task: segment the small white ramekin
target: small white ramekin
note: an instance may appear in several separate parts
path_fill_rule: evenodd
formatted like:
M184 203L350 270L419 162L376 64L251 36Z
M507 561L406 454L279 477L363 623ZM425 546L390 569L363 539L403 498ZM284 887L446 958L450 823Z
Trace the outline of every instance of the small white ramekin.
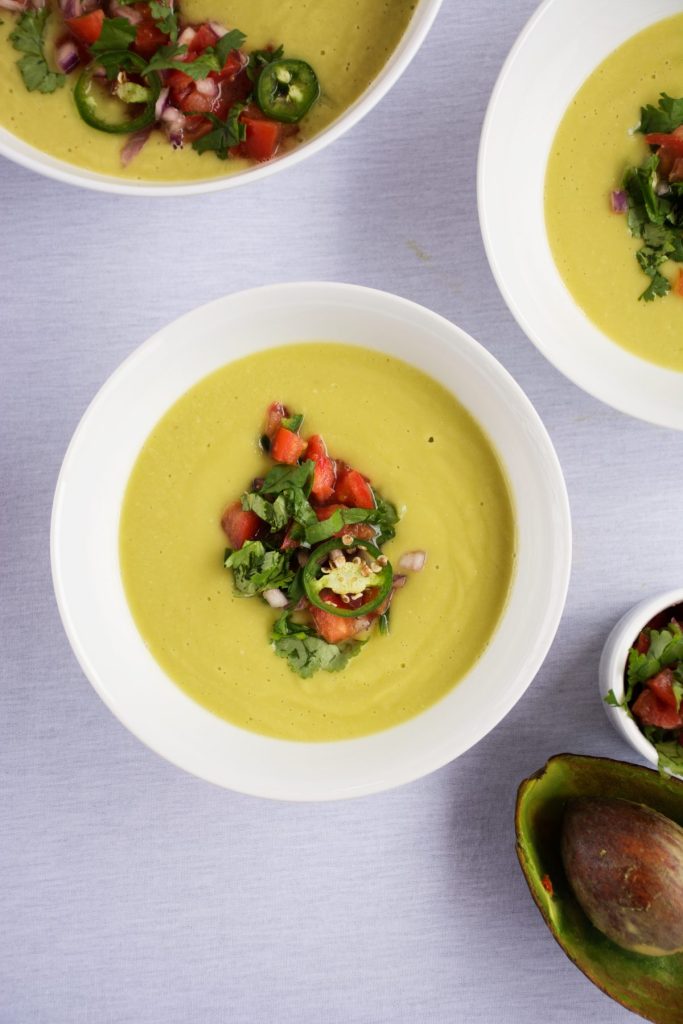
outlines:
M683 603L683 588L678 588L643 600L630 609L615 625L609 635L602 651L599 668L599 689L608 718L615 729L641 757L656 767L658 766L658 757L656 749L646 738L634 720L622 706L609 705L603 701L611 690L619 702L624 699L624 676L629 652L640 632L657 614L669 608ZM683 778L672 772L673 777Z

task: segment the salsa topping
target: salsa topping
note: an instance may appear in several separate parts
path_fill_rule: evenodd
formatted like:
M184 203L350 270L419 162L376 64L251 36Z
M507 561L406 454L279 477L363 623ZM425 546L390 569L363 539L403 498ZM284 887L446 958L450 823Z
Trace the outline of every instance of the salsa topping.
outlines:
M670 610L657 617L642 630L629 653L625 677L624 701L619 702L612 690L605 699L608 704L625 708L657 751L660 767L683 775L683 629L679 621L683 608Z
M662 271L668 262L683 263L683 99L674 99L662 93L657 107L649 105L642 108L638 131L643 134L651 152L641 166L627 169L622 189L613 190L611 199L613 212L626 214L629 231L633 237L641 239L643 243L636 253L638 264L651 281L639 298L644 301L652 301L669 293L672 288L671 279ZM674 289L677 294L683 296L683 270L679 270Z
M27 90L49 93L63 86L70 74L79 74L74 89L75 106L82 119L95 131L134 136L121 152L124 166L143 146L154 130L162 132L175 149L189 143L199 155L212 151L219 160L238 157L267 162L298 132L298 125L317 100L321 91L314 69L304 61L286 58L282 46L244 52L246 37L238 28L229 29L213 21L194 26L183 22L174 0L136 0L126 3L98 0L60 0L60 8L23 9L27 4L16 4L21 13L9 40L23 56L17 63ZM59 70L50 67L44 40L45 28L51 16L59 20L59 34L50 58Z
M303 678L319 670L338 671L361 650L376 622L382 634L389 631L389 609L396 591L406 584L406 576L396 575L381 547L394 537L399 517L396 508L376 491L368 478L344 462L331 456L321 434L301 437L302 414L291 415L282 403L272 403L267 411L259 447L276 462L264 476L255 479L241 498L227 505L220 521L229 543L223 564L232 572L235 595L242 597L261 596L269 606L282 612L270 632L273 649ZM424 566L424 552L411 552L400 561L417 572Z

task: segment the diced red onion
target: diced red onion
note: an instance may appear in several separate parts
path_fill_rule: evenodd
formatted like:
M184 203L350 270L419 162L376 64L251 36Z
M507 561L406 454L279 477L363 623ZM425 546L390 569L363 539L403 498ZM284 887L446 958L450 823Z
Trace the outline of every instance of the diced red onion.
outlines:
M132 160L141 150L149 138L153 127L147 127L132 134L121 151L121 162L122 166L127 167Z
M0 0L0 8L6 10L13 12L21 12L25 11L28 5L27 0Z
M110 13L112 17L120 17L126 19L131 25L137 25L141 23L143 19L142 15L137 9L136 5L127 5L119 4L116 0L112 0L109 6Z
M218 84L214 79L206 78L206 79L195 81L195 89L202 95L208 98L215 98L218 94Z
M208 25L217 37L221 38L228 33L228 29L218 23L214 21L209 21Z
M168 104L169 92L169 88L163 88L160 92L155 107L155 120L160 120Z
M64 19L68 19L80 16L83 12L80 0L60 0L60 8Z
M310 557L310 553L303 549L299 549L296 554L297 559L298 563L301 567L305 566L308 562Z
M354 618L354 623L356 632L361 632L369 629L372 624L372 620L366 616L363 616Z
M189 45L192 41L196 34L196 30L191 27L192 26L187 26L180 34L178 38L178 44L183 45Z
M289 602L287 597L279 588L273 588L263 591L263 596L267 603L273 608L283 608L287 606Z
M628 197L626 192L621 189L611 191L611 204L613 212L621 214L628 212Z
M399 589L405 586L407 582L407 576L398 574L400 575L393 575L392 586L393 589Z
M415 572L421 571L426 563L427 555L425 551L414 551L407 552L400 557L398 564L400 568Z
M309 608L309 603L308 599L304 596L302 596L292 610L293 612L301 611L305 610Z
M80 58L78 50L73 40L67 39L56 48L55 55L56 62L61 72L68 74L78 66Z

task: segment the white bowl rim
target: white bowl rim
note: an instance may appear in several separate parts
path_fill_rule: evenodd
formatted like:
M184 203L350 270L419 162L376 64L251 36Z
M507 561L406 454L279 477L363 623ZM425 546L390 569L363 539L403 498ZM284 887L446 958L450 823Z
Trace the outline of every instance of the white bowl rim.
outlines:
M556 356L546 342L543 336L532 324L509 287L504 271L497 258L487 212L485 175L489 148L500 99L506 87L508 77L516 66L521 53L550 9L562 5L571 5L571 0L543 0L521 30L506 58L493 88L483 122L479 145L477 169L477 200L479 224L485 251L493 277L506 304L522 331L543 356L565 377L587 394L626 415L659 426L683 430L683 403L680 412L662 411L655 397L651 399L644 395L627 398L617 390L611 390L603 374L589 374L581 365ZM683 374L640 358L620 346L591 321L564 286L573 304L583 315L597 336L619 350L623 361L638 364L642 371L660 380L676 378L683 384ZM621 44L615 42L612 51Z
M211 193L257 181L294 166L330 145L364 118L381 100L402 76L422 45L439 11L443 0L419 0L402 38L375 79L350 107L346 108L333 123L296 149L279 158L263 163L239 173L199 181L159 183L143 181L135 182L89 170L56 158L26 143L7 129L0 128L0 155L34 172L63 183L105 193L141 196L175 196Z
M84 674L102 700L123 725L150 749L169 762L199 778L248 795L291 801L314 801L347 799L383 791L414 781L441 768L468 750L499 724L530 686L544 661L555 637L563 612L571 574L572 538L570 504L560 463L551 440L535 408L511 375L484 347L451 321L412 301L393 294L362 286L335 282L291 282L285 284L267 285L230 294L195 308L163 327L135 349L109 376L87 407L70 441L58 476L52 508L50 543L51 572L58 610L71 647ZM170 327L185 324L198 314L233 300L251 296L265 304L271 296L312 293L324 294L330 290L346 302L366 297L389 301L407 315L412 312L454 334L514 396L516 401L522 404L551 474L559 505L554 526L560 556L553 568L552 597L547 604L541 638L537 635L517 673L515 683L498 702L496 715L478 732L471 732L466 743L455 750L449 745L436 746L400 764L394 764L368 782L349 786L341 784L323 793L293 788L288 783L268 788L225 781L211 773L199 770L179 755L161 747L142 734L109 696L72 621L68 600L62 584L58 558L63 502L72 460L91 413L116 387L119 379L151 350L163 345L163 336ZM358 739L302 744L309 749L359 744L402 728L410 722ZM259 736L264 742L297 747L301 744Z
M656 750L623 706L608 705L605 700L611 689L618 701L622 702L624 695L624 673L626 668L628 653L640 631L655 616L666 609L683 603L683 588L677 588L644 599L626 611L613 627L604 645L600 660L598 678L599 691L606 714L613 727L632 747L642 757L656 768L659 764ZM683 779L683 775L667 770L675 778Z

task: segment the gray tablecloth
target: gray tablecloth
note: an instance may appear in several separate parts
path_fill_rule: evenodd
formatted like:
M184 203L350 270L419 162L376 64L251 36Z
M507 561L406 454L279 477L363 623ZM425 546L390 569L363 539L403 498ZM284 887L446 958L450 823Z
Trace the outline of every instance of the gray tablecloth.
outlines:
M514 324L490 276L479 234L474 192L478 135L490 90L510 45L535 6L534 0L447 0L428 41L397 87L360 126L324 153L291 171L245 189L193 199L135 200L77 191L0 160L0 293L2 364L0 383L0 558L2 589L0 721L0 1024L180 1024L228 1021L232 1024L453 1024L569 1024L626 1022L632 1017L590 985L556 946L528 895L514 853L513 806L517 782L558 751L632 757L606 721L597 692L597 662L606 632L626 607L653 591L681 584L679 436L629 419L585 396L547 364ZM123 358L157 328L201 302L256 284L297 279L345 280L391 290L427 305L470 331L514 374L544 418L565 470L574 516L576 561L565 616L547 662L525 697L497 729L461 759L426 779L385 795L334 805L281 805L244 797L204 784L162 761L126 732L95 695L71 654L57 615L49 573L48 536L51 499L65 445L92 395Z

